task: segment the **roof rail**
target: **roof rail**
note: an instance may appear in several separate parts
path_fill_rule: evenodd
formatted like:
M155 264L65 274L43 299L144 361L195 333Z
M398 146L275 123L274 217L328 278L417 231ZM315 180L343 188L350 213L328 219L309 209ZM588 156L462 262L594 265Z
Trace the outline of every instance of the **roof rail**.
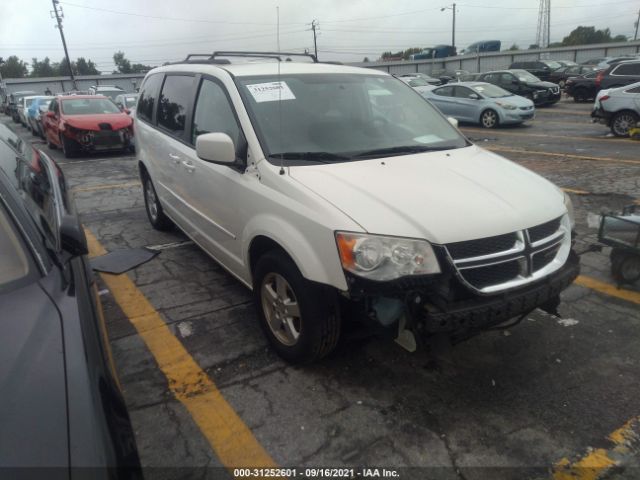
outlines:
M204 54L189 54L184 60L168 63L172 65L175 64L191 63L210 64L230 64L231 62L227 59L215 59L212 54L208 53Z
M282 52L270 52L248 51L215 51L211 56L212 60L218 57L243 57L266 58L277 59L275 60L282 61L282 57L307 57L312 59L313 63L318 63L317 59L314 54L306 53ZM290 62L290 59L285 60Z

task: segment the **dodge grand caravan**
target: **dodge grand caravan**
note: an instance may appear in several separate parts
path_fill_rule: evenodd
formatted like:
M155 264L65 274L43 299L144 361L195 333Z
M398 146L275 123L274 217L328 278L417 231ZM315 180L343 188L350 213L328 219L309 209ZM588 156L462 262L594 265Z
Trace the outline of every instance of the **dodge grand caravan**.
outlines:
M289 362L311 362L327 354L337 345L343 321L358 319L390 335L410 351L432 338L446 338L455 342L524 315L539 307L551 312L558 306L560 293L579 273L579 261L572 249L573 209L569 197L548 181L526 169L470 143L438 110L399 80L381 71L305 61L280 61L284 54L242 54L228 52L160 67L149 72L142 85L136 115L137 157L149 222L158 230L177 226L242 283L252 290L261 324L274 349Z

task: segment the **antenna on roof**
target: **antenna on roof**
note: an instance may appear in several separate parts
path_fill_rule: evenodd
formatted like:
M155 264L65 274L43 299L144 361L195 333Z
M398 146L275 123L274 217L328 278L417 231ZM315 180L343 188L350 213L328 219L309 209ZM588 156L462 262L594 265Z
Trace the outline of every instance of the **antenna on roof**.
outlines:
M283 162L283 146L282 137L283 139L282 130L282 111L281 106L282 88L280 70L281 60L279 59L277 63L278 65L277 84L278 82L278 105L279 127L279 140L281 153L280 158L280 167L279 174L284 176L285 172ZM276 7L277 15L277 50L280 55L280 48L279 25L279 6Z

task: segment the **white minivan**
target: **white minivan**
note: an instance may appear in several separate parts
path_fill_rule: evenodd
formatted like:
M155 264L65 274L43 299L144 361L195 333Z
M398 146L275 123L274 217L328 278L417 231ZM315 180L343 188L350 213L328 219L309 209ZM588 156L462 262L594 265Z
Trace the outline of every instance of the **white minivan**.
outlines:
M358 320L389 334L408 350L436 336L456 342L537 309L556 310L560 294L579 274L579 261L572 249L573 209L569 197L551 183L523 167L472 144L428 102L401 81L382 71L315 62L312 56L296 58L291 54L234 53L195 58L149 71L141 87L135 122L138 161L149 222L159 230L175 225L253 292L261 323L271 343L280 355L291 362L309 362L320 358L336 347L343 322Z

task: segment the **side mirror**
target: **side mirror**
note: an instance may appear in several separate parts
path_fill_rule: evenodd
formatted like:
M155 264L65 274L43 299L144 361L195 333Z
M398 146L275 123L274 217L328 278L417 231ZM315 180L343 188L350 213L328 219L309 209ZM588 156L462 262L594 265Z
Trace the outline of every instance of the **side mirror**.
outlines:
M132 112L127 108L124 107L123 106L122 111L128 115Z
M447 119L450 124L456 128L458 128L458 120L452 117L447 117Z
M54 118L55 117L55 113L52 111L47 111L46 113L46 117L50 118Z
M520 84L520 81L516 79L515 79L510 82L514 85L516 85Z
M218 132L214 133L208 133L200 135L196 138L196 155L203 160L223 164L230 164L235 163L236 158L235 151L235 147L232 139L225 133Z
M475 93L470 93L472 94L469 94L468 98L475 100L481 99L479 95Z
M59 230L60 241L62 250L74 257L88 254L88 250L85 233L77 217L69 215L63 216Z

